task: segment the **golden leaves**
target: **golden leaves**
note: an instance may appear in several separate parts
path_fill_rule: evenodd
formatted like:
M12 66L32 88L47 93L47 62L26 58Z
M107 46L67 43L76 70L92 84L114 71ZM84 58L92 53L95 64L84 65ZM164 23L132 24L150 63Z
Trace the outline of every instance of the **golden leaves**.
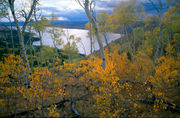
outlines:
M61 114L56 112L57 105L52 105L50 106L52 107L46 109L50 112L49 113L48 116L51 117L59 117L60 115Z

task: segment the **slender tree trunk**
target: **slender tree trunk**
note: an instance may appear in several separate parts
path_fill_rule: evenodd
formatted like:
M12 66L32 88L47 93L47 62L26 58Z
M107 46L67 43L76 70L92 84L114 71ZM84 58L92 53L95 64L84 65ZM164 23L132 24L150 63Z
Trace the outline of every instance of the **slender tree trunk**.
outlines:
M32 60L33 52L32 54L33 47L32 42L33 44L32 39L32 34L31 36L32 30L32 23L30 21L29 27L29 31L30 35L29 39L30 43L29 41L30 45L30 65L32 69L33 67L33 58Z
M131 42L130 42L127 30L126 26L124 26L125 28L125 30L127 38L129 49L131 57L131 60L134 61L134 58L132 52L131 46Z
M30 40L30 55L31 59L30 57L31 61L31 67L33 67L33 63L32 54L33 56L32 51L32 47L33 49L32 42L32 37Z
M38 58L36 58L38 66L39 68L40 66Z
M161 56L160 48L162 48L161 44L162 34L163 36L162 31L162 23L161 19L162 5L161 0L158 0L159 4L159 12L158 10L159 14L159 37L157 41L156 49L155 54L155 64L157 64L157 58Z
M106 33L103 33L103 34L105 41L107 47L110 52L110 47L108 43L108 39L107 38Z
M136 50L136 44L135 46L136 42L136 37L134 33L134 30L133 32L133 39L134 37L133 44L133 60L134 62L134 57Z
M92 55L92 49L93 47L92 44L93 46L92 42L93 38L92 40L92 35L91 22L89 20L89 26L90 38L90 52Z
M8 1L12 15L17 28L19 40L20 48L20 54L24 61L27 62L27 58L26 51L24 44L24 33L29 20L31 17L32 13L36 6L37 0L33 0L33 4L31 6L29 14L25 14L27 15L25 19L25 21L22 27L22 32L20 26L15 13L14 4L15 0L8 0Z
M102 65L103 69L105 69L105 59L104 48L101 40L100 37L97 25L95 20L90 12L89 5L89 0L85 0L85 3L84 3L86 15L87 15L89 20L92 24L95 32L96 38L97 38L100 49L101 56L102 62L103 60Z
M10 17L9 20L11 25L10 26L11 39L13 51L13 55L15 55L14 40L13 35L13 28L12 23Z
M136 42L136 38L135 34L133 30L133 28L134 27L130 26L132 30L133 38L134 39L133 42L133 49L132 53L133 57L132 61L134 61L134 57L136 50L136 44L135 46Z
M96 48L95 47L95 41L94 39L93 41L93 48L94 48L93 52L95 52ZM93 36L92 34L93 40L94 38L94 34Z
M40 39L40 59L41 63L40 61L41 65L42 68L42 61L43 63L42 54L42 46L43 48L42 40L42 36L40 32L41 31L38 31Z
M120 35L120 54L122 54L122 37L123 31L121 30L119 31Z
M53 43L55 50L55 52L58 56L58 51L56 45L55 39L53 39ZM55 30L54 26L52 31L54 32L51 34L55 34L55 33L54 29Z
M5 43L6 45L5 50L8 54L9 51L7 50L9 50L7 37L7 35L6 33L4 37Z
M171 45L171 37L170 39L171 35L171 34L169 30L168 31L168 44ZM171 49L169 48L168 52L169 50L169 57L171 57Z
M55 41L53 39L53 43L55 50L56 55L58 56L58 52Z
M42 68L43 59L42 58L42 46L43 48L42 37L43 33L38 29L37 30L40 40L40 63ZM34 17L37 24L38 22L38 20L36 16L36 11L34 9Z
M86 50L84 45L80 40L80 42L83 47L83 49L86 56ZM92 46L92 45L91 44L91 46ZM92 51L92 48L91 49ZM91 54L92 54L92 53L91 52Z

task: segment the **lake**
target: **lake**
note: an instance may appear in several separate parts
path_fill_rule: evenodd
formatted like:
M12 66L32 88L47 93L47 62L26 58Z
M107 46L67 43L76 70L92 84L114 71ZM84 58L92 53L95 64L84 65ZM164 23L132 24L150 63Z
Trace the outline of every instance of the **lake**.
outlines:
M75 37L79 37L83 40L80 40L83 42L81 43L79 43L77 44L79 52L79 53L84 54L85 54L82 44L83 43L84 47L85 47L86 53L86 55L90 54L90 38L86 35L88 34L88 30L80 29L67 29L63 28L63 29L65 33L65 34L69 33L69 35L74 35ZM52 46L53 48L53 41L51 37L51 34L47 32L47 31L51 29L51 27L47 27L45 32L42 37L43 46L44 45ZM110 41L108 43L117 39L120 38L121 35L116 33L113 33L109 34L105 34L107 35L107 39ZM99 46L97 41L96 40L93 47L94 47L96 48L92 50L98 50L99 48ZM66 38L65 36L60 37L63 39L64 44L66 44L67 43ZM34 40L33 45L40 45L40 41L35 41ZM103 43L104 47L106 45L104 41ZM59 47L57 48L62 48L63 46L63 45Z

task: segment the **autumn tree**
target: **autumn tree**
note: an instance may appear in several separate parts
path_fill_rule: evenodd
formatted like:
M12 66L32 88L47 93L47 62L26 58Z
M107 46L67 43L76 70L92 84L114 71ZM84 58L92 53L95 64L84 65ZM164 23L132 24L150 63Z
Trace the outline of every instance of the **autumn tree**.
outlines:
M40 20L37 16L37 12L38 11L34 10L34 14L35 22L34 21L33 26L35 30L38 34L40 39L40 56L41 68L42 66L43 61L42 56L42 49L43 45L42 38L43 35L46 30L46 26L49 25L49 22L47 18L43 16L40 17Z
M108 46L109 39L107 37L107 33L111 33L112 31L111 23L111 19L109 15L106 11L101 12L103 13L98 13L97 18L99 31L101 32L105 40L105 42L109 49L111 48Z
M51 28L48 32L50 33L53 40L53 44L55 49L56 56L58 54L58 50L57 50L59 45L60 47L63 43L63 41L61 37L62 36L64 35L64 32L62 28L60 27L53 27L55 26L51 27ZM49 20L51 21L49 22L54 22L58 20L58 17L55 16L53 12Z
M33 12L35 9L38 2L38 0L31 0L29 4L30 4L29 9L29 11L28 11L24 9L22 9L20 13L21 13L21 15L25 20L23 25L21 29L20 26L19 22L15 8L15 0L8 0L9 5L11 13L12 13L13 18L16 25L17 30L19 39L20 49L20 54L22 58L26 61L27 61L26 48L25 50L24 39L24 34L28 23L33 13ZM28 7L27 5L26 7Z
M63 49L68 56L69 60L69 63L72 63L73 59L73 56L77 54L78 53L77 40L79 40L77 37L76 39L74 35L70 35L68 29L67 29L65 33L66 41L66 42L63 47Z
M142 9L141 5L136 2L131 0L132 1L125 2L121 2L118 6L118 7L113 10L113 19L115 20L113 20L116 24L116 29L117 27L116 31L117 30L121 27L122 28L124 33L126 36L126 37L128 44L129 52L131 56L131 57L133 61L134 56L132 55L134 55L131 47L132 41L130 39L129 33L129 29L133 29L131 28L134 23L139 19L140 15L141 14L137 14L142 11Z
M104 70L105 68L105 61L106 63L105 59L104 48L101 40L100 37L99 31L96 20L93 16L90 10L92 4L93 6L95 1L93 0L89 1L91 0L76 0L82 7L85 11L87 16L88 16L89 21L92 23L95 33L97 39L100 49L101 56L102 62L102 66Z
M85 26L86 29L90 31L87 33L87 37L91 38L90 39L90 49L91 55L93 52L93 47L95 51L94 45L95 41L94 34L95 36L94 31L92 25L89 21Z
M161 42L163 34L161 33L163 33L162 30L162 4L161 0L158 0L158 8L152 0L149 0L153 6L156 11L157 11L159 19L159 37L157 41L155 54L155 63L157 63L157 60L156 59L159 57L161 57L163 52L162 53L163 48L163 44L162 46Z
M13 31L12 21L10 17L10 14L8 8L9 6L7 1L5 0L1 0L0 3L0 15L1 13L0 18L8 20L10 24L10 33L11 37L12 49L12 53L15 54L14 42Z
M169 48L167 51L168 51L170 56L173 54L172 50L175 45L179 46L178 45L180 44L180 40L178 39L180 39L179 26L180 25L179 20L180 16L179 13L179 9L180 3L179 0L175 6L171 6L166 13L164 13L163 17L163 21L162 21L166 30L166 32L164 34L167 39L167 43Z

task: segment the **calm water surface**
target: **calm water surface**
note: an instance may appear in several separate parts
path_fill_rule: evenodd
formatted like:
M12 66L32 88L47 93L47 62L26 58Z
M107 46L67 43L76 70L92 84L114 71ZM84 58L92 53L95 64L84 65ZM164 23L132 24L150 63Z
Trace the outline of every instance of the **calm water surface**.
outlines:
M79 37L83 40L80 40L83 42L81 43L79 43L77 44L79 52L79 53L84 54L85 54L82 44L83 43L83 44L85 48L87 56L89 53L90 55L90 38L86 35L88 34L88 30L80 29L63 29L65 33L65 34L74 35L75 37ZM43 46L44 45L52 46L53 48L53 41L51 37L51 34L47 32L50 28L51 30L51 27L47 27L45 32L42 37ZM109 41L109 43L112 41L117 39L120 38L120 34L112 33L111 34L107 34L107 37ZM93 50L97 50L99 49L99 45L98 45L97 41L95 41ZM64 44L66 44L67 43L66 38L67 37L63 36L62 37ZM40 41L36 41L32 43L34 44L32 45L40 45ZM62 48L63 46L63 45L59 47L57 48ZM104 47L105 46L105 42L103 42Z

